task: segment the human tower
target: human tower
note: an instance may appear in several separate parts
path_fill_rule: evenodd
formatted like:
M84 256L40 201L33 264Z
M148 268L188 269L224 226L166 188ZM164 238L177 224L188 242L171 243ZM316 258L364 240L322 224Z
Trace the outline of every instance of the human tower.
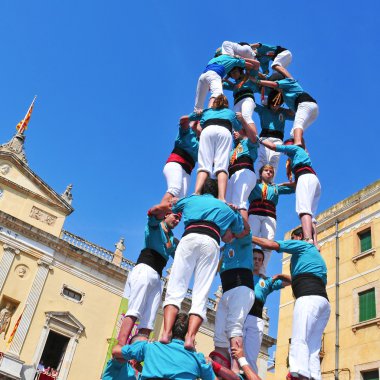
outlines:
M107 365L102 379L130 378L155 379L240 379L258 379L257 359L263 335L263 308L268 294L291 284L295 299L288 378L321 380L319 353L322 335L330 314L330 307L326 291L327 269L318 249L315 219L321 188L305 145L304 132L318 117L318 105L314 98L304 90L288 70L293 55L285 47L262 44L224 41L198 79L194 111L180 118L177 138L163 171L167 182L167 190L160 203L149 209L145 235L145 243L136 265L128 277L124 295L130 301L111 360ZM196 351L196 335L206 316L207 296L218 271L223 291L216 313L214 342L215 348L207 359ZM295 193L295 208L302 226L292 232L291 240L274 240L277 221L276 209L280 195ZM170 256L174 257L163 305L164 321L162 334L158 342L148 342L161 301L161 276ZM291 253L290 274L267 275L267 265L273 251ZM274 184L281 152L288 157L286 167L287 183ZM191 308L187 316L179 312L192 276L194 280ZM175 238L172 231L182 219L185 228L181 241ZM188 196L191 173L198 162L194 194ZM234 106L231 110L223 90L233 91ZM286 121L292 122L290 138L284 141ZM139 323L139 333L127 342L137 319ZM259 115L260 135L252 117L254 111ZM145 362L142 368L127 361ZM203 108L209 91L208 108Z

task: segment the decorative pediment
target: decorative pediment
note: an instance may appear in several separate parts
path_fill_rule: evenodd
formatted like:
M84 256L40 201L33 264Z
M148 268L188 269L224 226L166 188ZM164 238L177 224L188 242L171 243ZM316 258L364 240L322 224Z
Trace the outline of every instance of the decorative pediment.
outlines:
M68 215L73 211L73 209L67 200L57 193L48 185L33 171L20 159L11 153L4 151L0 151L0 186L3 184L13 189L24 197L33 198L44 204Z
M79 335L85 330L85 326L76 318L68 311L64 312L51 311L46 313L46 325L50 326L54 325L58 327L62 330L66 330L68 332L75 333Z

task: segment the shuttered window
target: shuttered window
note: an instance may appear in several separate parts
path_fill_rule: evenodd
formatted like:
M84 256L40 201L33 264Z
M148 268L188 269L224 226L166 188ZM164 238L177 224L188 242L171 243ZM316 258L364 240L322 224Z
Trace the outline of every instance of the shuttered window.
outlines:
M375 292L375 288L373 288L358 294L360 295L359 296L359 322L367 321L368 320L376 317L376 311Z
M371 371L362 373L362 376L363 380L379 380L379 372L378 370L375 370Z
M360 242L360 248L361 252L364 252L372 248L371 231L371 229L368 229L358 234Z

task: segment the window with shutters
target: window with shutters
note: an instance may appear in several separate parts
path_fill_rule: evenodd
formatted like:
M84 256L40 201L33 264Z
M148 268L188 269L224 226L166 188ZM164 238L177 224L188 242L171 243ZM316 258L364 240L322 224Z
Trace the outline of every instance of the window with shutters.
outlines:
M78 303L82 303L85 293L79 290L65 284L63 284L61 291L61 295L65 298Z
M372 319L376 317L376 311L375 292L375 288L372 288L368 290L360 293L359 294L359 322L368 321L366 320Z
M361 376L363 380L379 380L379 371L378 369L370 371L362 372L361 371Z
M360 243L360 252L365 252L371 249L372 247L371 228L367 229L358 233L358 235Z

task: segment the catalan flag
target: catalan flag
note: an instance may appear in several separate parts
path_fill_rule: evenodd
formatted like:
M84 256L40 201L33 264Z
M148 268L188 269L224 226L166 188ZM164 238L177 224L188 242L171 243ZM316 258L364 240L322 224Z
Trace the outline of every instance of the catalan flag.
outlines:
M9 338L7 344L10 345L13 340L14 337L16 333L22 317L23 313L24 312L22 312L17 321Z
M27 128L28 124L30 120L34 105L36 98L36 96L35 96L24 118L17 124L16 129L19 132L17 133L23 134L23 133Z

